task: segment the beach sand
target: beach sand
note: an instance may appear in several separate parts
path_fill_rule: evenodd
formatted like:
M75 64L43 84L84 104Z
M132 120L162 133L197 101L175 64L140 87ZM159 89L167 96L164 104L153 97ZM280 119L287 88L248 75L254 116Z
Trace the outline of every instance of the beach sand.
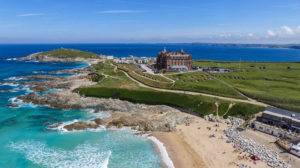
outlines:
M169 156L172 160L176 168L217 168L238 167L237 164L243 164L251 167L252 168L262 168L269 167L261 161L257 161L255 165L252 160L241 159L244 155L248 155L247 153L235 151L233 147L233 143L226 143L227 137L222 131L228 128L227 124L223 123L219 123L219 127L215 127L216 123L206 121L202 118L198 118L196 123L190 124L189 126L183 125L178 126L176 131L167 133L159 132L155 132L151 134L161 141L167 149ZM216 138L211 138L208 136L212 134L216 134ZM211 130L208 130L207 127L211 127Z

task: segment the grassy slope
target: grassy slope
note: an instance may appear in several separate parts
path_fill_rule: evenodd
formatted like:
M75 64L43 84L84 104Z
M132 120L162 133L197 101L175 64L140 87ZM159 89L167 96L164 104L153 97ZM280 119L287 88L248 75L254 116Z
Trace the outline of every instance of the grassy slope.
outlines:
M115 98L130 101L136 103L140 103L156 105L169 105L174 107L178 107L182 108L196 112L201 115L205 115L213 113L216 114L216 109L215 102L218 102L221 107L219 110L219 116L226 112L230 102L201 96L188 95L175 93L165 92L160 92L152 90L141 90L129 89L117 88L95 87L90 87L86 88L81 88L76 90L81 94L87 96L103 98ZM226 116L230 115L231 116L238 116L246 119L251 118L255 114L263 110L265 108L249 104L241 103L236 103L229 111Z
M153 75L147 74L147 75L142 72L138 70L137 66L132 64L118 64L118 67L123 70L129 73L129 75L139 81L147 85L159 88L171 89L176 90L183 90L190 91L199 92L216 95L221 96L236 98L242 99L246 99L246 98L240 95L233 89L229 87L217 80L212 79L208 79L211 77L206 77L207 74L203 72L197 72L174 75L167 76L175 80L175 84L165 78L162 77L158 75ZM141 75L145 77L144 78L133 73L132 72L133 71L137 71L135 72ZM147 80L147 78L152 79L152 80ZM157 81L153 81L154 78Z
M53 57L64 58L81 58L79 57L84 58L98 58L98 55L94 53L90 52L80 51L82 50L68 49L55 49L57 50L53 50L45 52L40 53L39 55L49 55Z
M222 115L227 111L228 107L231 102L208 97L188 95L175 93L163 92L159 92L151 89L145 88L139 86L125 75L123 72L119 71L115 72L113 66L107 63L106 64L100 63L94 66L97 73L106 75L108 77L105 78L95 86L79 88L75 90L78 91L82 94L86 96L98 97L109 98L116 98L133 102L137 103L154 104L160 104L173 106L191 110L200 114L200 115L204 115L212 113L216 113L216 108L215 103L217 102L220 104L219 109L219 114ZM236 103L233 107L227 114L233 116L239 116L245 118L249 118L254 114L258 112L263 110L263 108L258 106L242 103Z
M300 112L300 63L266 63L244 62L241 63L237 62L208 61L198 61L193 63L195 66L208 67L217 66L215 67L230 68L237 71L233 73L223 74L216 74L215 76L220 79L228 83L248 96L267 103L280 107L295 111ZM264 67L267 69L261 69L258 67ZM286 68L290 66L290 69Z
M176 81L175 85L169 88L172 89L185 90L197 92L201 92L216 95L228 97L238 98L240 99L244 99L246 98L240 95L233 89L229 87L217 80L210 77L207 73L203 72L190 72L192 73L188 73L173 75L167 75L171 78Z

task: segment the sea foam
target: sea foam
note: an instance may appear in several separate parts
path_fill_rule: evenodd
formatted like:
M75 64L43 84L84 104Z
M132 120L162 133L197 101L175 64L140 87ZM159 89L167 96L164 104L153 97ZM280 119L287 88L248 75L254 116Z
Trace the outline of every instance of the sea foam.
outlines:
M95 122L90 121L86 121L75 119L71 121L64 122L57 127L55 128L49 128L52 126L54 126L58 124L59 123L53 124L55 125L50 125L50 127L47 129L56 130L57 130L61 132L80 132L87 131L94 132L98 132L106 130L105 126L100 125L98 128L94 129L95 128L90 128L82 130L75 130L69 131L63 127L67 126L65 125L69 125L77 122L82 122L93 123Z
M1 83L0 86L8 86L15 87L19 86L19 84L7 83L3 82L5 83Z
M38 165L51 168L63 168L67 167L78 168L107 168L109 163L109 159L111 155L111 150L105 151L99 151L102 150L92 145L86 144L80 145L76 147L72 150L65 150L58 148L48 146L44 143L37 141L23 141L21 142L11 142L8 146L11 150L19 153L23 154L26 159Z
M24 79L25 78L15 77L10 77L6 79L3 80L10 81L19 81Z
M30 102L31 103L24 103L23 100L19 99L16 97L12 98L10 98L9 101L13 104L15 104L21 107L28 107L35 108L38 106L34 104Z
M17 60L17 58L7 58L6 60L8 61Z
M165 165L169 168L175 168L175 167L172 161L168 155L167 151L163 143L161 142L156 138L152 136L148 136L150 137L146 137L150 140L156 145L160 153L161 158Z

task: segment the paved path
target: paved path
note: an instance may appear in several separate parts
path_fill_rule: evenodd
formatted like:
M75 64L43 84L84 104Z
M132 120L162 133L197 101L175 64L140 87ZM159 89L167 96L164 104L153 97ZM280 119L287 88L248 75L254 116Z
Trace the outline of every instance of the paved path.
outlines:
M179 93L183 94L196 95L211 97L215 98L229 101L238 102L247 103L261 106L265 107L270 106L270 105L251 99L246 100L233 98L219 96L203 93L187 91L177 90L163 89L157 88L150 86L144 84L133 78L124 71L123 71L126 75L128 77L132 80L138 84L143 87L150 88L154 90L166 92Z
M154 75L154 74L153 70L146 66L148 65L145 64L140 64L141 68L145 70L146 70L147 73Z

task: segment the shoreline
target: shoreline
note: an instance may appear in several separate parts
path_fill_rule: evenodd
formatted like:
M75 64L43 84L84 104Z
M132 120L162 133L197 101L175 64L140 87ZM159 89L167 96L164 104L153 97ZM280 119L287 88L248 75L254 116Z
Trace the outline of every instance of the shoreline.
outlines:
M172 160L169 156L167 149L161 141L154 136L152 136L146 133L145 133L141 136L148 135L147 137L143 137L146 139L155 146L153 146L154 149L162 162L162 167L171 168L175 168L175 167ZM87 68L98 62L92 61L86 61L84 62L73 62L76 63L81 63L86 64L86 66L80 67L76 67L69 69L65 69L59 70L55 73L57 73L69 70L70 71L78 69L82 69ZM56 128L49 128L47 129L54 130L65 132L72 132L76 130L70 131L69 131L64 128L62 128L66 125L80 121L80 119L75 119L77 120L70 121L63 123ZM13 103L19 105L20 107L23 106L19 104L27 104L33 107L42 106L31 102L27 103L23 102L23 100L19 99L18 98L18 97L13 98L15 99L10 100L12 104ZM23 79L27 79L25 78L18 77L14 77L7 80L17 82L17 78ZM9 85L18 86L23 84L21 84L3 83L2 85ZM102 130L104 129L100 127L92 131L96 131ZM82 75L82 73L78 74L71 74L70 77L78 75ZM91 131L90 129L85 129L87 130L79 130L79 132L82 131ZM41 61L35 60L28 60L31 61L39 62ZM17 58L13 58L9 60L18 60ZM135 130L129 129L134 133ZM50 107L50 105L42 105L45 106ZM96 109L92 109L93 112ZM72 62L66 62L69 63L74 63ZM27 61L25 60L20 60L23 61ZM14 101L14 100L18 100L19 101ZM35 76L34 74L31 76ZM52 61L48 62L51 63ZM61 90L57 92L59 92L62 90L58 89ZM35 91L31 91L34 92L35 94ZM71 89L72 88L68 89L71 90ZM111 118L111 117L112 116L108 117ZM86 121L89 122L91 121ZM119 128L114 128L117 129Z
M176 130L169 132L165 132L151 131L150 133L156 140L152 141L158 148L160 152L156 152L160 159L166 162L166 166L171 168L176 167L185 167L198 168L207 167L218 168L223 166L226 164L231 167L239 164L251 165L251 167L268 167L266 164L260 161L258 164L250 163L238 160L239 154L233 152L232 144L226 143L226 137L220 130L215 132L206 130L205 127L213 127L215 123L206 121L202 118L193 116L182 112L175 115L194 117L196 118L196 123L185 125L182 123L177 125ZM82 86L85 84L90 85L94 83L90 82L87 82L82 79L76 78L76 76L85 76L85 72L71 74L68 82L73 82L70 86L65 88L60 94L52 93L54 95L61 96L64 94L72 96L72 89ZM89 68L93 63L87 61L88 66L79 68L74 68L69 70ZM208 137L211 133L215 133L218 138L213 139ZM228 126L221 123L222 130L228 129ZM95 100L97 99L92 98L88 100ZM80 100L83 96L78 96ZM145 134L149 134L149 132L144 132ZM149 105L145 105L145 107L149 107ZM76 98L72 97L71 100ZM53 95L52 98L56 98ZM118 116L118 113L114 114ZM159 142L153 142L157 140Z
M155 137L164 144L170 157L173 162L175 167L204 168L208 167L212 168L229 167L237 167L241 164L257 168L262 168L269 167L265 162L259 161L255 163L253 161L241 159L241 157L248 154L244 152L240 153L235 151L232 143L226 143L227 137L223 134L221 130L215 132L214 128L210 131L205 128L208 127L213 127L216 123L210 122L203 119L199 117L198 122L194 123L189 126L183 125L179 125L177 130L172 132L152 132L151 135ZM217 129L224 129L228 127L225 123L217 123L221 126ZM208 136L212 133L216 134L216 138L211 138Z
M170 157L166 147L165 147L164 143L163 143L158 139L154 136L151 135L146 138L153 144L153 148L154 148L157 154L160 158L160 160L163 162L161 163L163 168L175 168L173 161ZM143 134L146 135L148 134Z

